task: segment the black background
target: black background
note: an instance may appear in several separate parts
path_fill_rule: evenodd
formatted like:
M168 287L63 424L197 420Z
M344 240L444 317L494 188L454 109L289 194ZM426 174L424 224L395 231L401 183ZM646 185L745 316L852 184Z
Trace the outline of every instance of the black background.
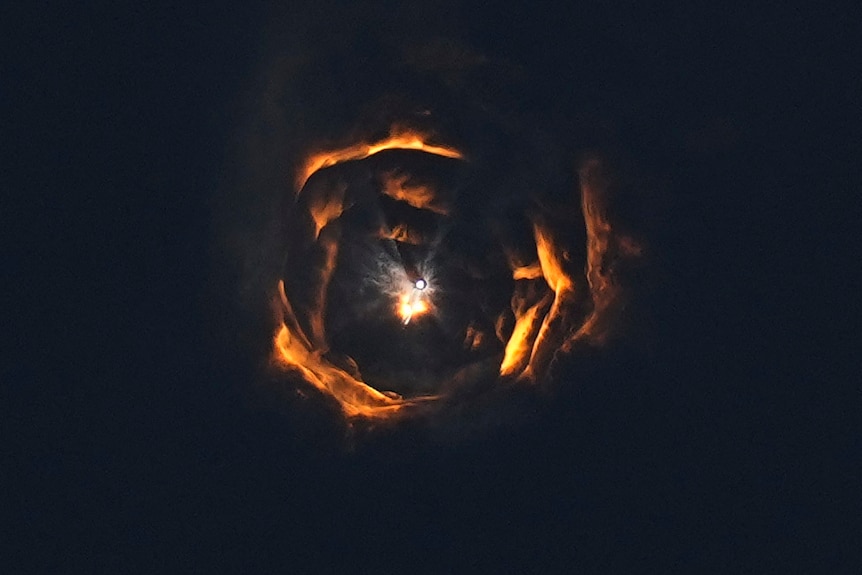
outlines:
M260 61L268 7L259 5L170 7L119 2L86 8L6 3L3 20L3 241L10 342L3 353L4 572L270 572L704 572L852 571L858 564L859 473L857 332L858 296L857 205L859 148L854 97L858 97L858 14L838 9L732 7L711 3L664 11L641 6L538 8L527 3L461 10L464 31L475 46L524 63L535 82L533 97L562 113L600 109L615 120L617 138L669 179L668 228L656 240L664 284L655 312L659 324L651 362L604 361L525 423L451 441L408 431L342 452L328 432L242 403L249 367L227 357L208 340L211 249L211 198L231 166L231 141ZM591 79L577 97L548 98L585 78Z

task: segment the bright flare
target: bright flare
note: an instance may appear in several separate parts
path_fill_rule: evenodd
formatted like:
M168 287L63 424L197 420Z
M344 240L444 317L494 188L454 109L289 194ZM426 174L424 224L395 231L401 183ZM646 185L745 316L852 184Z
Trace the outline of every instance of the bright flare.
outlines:
M428 311L429 307L427 303L422 297L421 291L425 288L419 288L418 285L409 294L405 294L401 296L398 308L398 312L402 319L403 324L407 325L414 316L420 315ZM417 285L420 281L424 283L424 280L418 280Z

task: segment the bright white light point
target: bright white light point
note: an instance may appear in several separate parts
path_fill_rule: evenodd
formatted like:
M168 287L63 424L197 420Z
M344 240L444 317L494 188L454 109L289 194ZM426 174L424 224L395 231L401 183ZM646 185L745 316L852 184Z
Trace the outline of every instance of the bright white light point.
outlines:
M421 278L417 280L416 281L414 285L415 285L416 289L420 290L424 290L427 286L427 282L423 279Z

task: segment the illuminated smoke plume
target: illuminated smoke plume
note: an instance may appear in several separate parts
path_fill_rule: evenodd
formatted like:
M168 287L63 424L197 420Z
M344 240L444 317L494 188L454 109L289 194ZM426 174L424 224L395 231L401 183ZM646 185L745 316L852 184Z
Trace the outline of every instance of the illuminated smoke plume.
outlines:
M547 377L556 362L566 361L578 344L602 347L620 332L620 314L628 294L625 271L643 257L642 241L617 229L613 203L617 184L611 167L598 153L586 154L576 166L577 151L548 137L536 138L541 128L501 112L494 99L476 88L487 74L507 75L506 69L491 68L493 61L458 42L434 39L406 42L393 67L378 61L381 70L393 72L391 92L383 82L366 92L332 95L312 71L333 62L325 56L316 62L314 46L297 48L297 40L275 42L275 54L264 71L260 98L255 101L242 174L229 194L243 209L227 203L222 215L227 257L239 262L241 313L261 318L240 323L240 329L257 330L279 385L305 393L312 391L333 402L348 420L393 421L452 408L476 386L491 393L539 385L557 385ZM318 89L332 102L347 102L326 119L314 99ZM364 69L331 74L372 74Z

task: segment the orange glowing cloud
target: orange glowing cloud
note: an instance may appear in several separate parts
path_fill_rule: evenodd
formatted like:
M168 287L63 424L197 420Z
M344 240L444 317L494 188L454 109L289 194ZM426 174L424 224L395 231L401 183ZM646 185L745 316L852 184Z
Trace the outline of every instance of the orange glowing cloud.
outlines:
M605 343L613 327L616 309L622 305L622 287L613 274L623 260L642 256L643 247L634 237L616 231L607 213L612 182L602 162L594 158L584 162L580 170L580 206L572 199L571 210L582 209L586 227L586 259L577 270L571 259L559 225L541 215L532 219L536 261L525 263L509 252L508 264L517 288L511 299L511 309L500 314L495 333L504 346L497 371L502 381L535 382L547 371L559 353L568 353L578 340L597 345ZM273 360L283 371L296 374L306 383L337 400L346 418L394 419L411 412L413 407L440 399L442 395L405 399L393 393L380 391L363 381L359 369L348 372L330 361L324 323L327 288L337 263L339 226L333 223L349 208L344 185L327 187L315 185L306 201L313 225L309 251L314 257L292 271L299 274L298 283L309 295L292 303L285 292L283 280L277 286L282 318L273 334ZM455 148L430 143L429 137L416 131L394 128L387 138L309 154L296 174L295 190L298 194L316 171L342 162L363 159L388 149L418 150L449 158L465 157ZM380 193L418 208L447 217L450 207L439 200L433 187L411 182L409 174L386 173L380 181ZM393 291L391 313L407 327L415 317L434 317L443 303L428 296L431 291L405 280L403 287ZM417 232L400 223L390 228L383 223L374 236L414 245L423 243ZM482 347L485 333L470 324L464 346L469 349Z

